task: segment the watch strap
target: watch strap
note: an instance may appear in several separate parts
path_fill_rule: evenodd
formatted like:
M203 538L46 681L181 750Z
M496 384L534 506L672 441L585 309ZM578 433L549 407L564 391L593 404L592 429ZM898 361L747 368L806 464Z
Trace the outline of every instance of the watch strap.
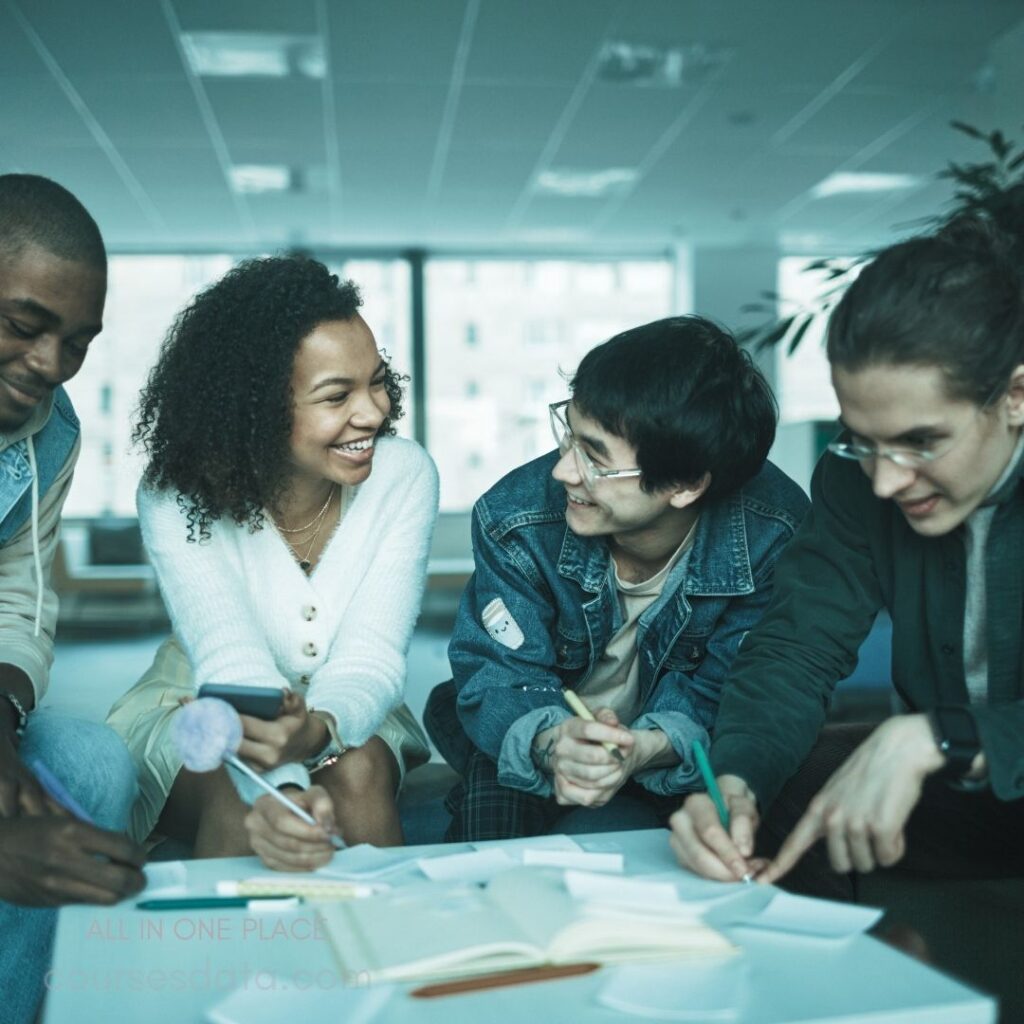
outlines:
M981 747L974 719L967 707L962 705L939 705L927 714L936 744L945 758L945 763L934 773L935 777L947 780L959 780L969 773Z

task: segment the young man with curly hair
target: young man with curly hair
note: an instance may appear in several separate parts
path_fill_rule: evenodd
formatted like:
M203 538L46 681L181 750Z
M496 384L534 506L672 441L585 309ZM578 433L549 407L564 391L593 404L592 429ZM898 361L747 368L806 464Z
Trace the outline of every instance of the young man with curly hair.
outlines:
M56 915L52 907L69 902L113 903L142 887L142 851L113 830L123 830L137 784L126 749L109 728L36 709L48 686L58 603L50 585L50 571L59 537L60 517L79 450L79 424L63 385L80 369L90 344L101 328L106 288L106 254L98 228L78 200L56 183L35 175L0 175L0 900L0 988L4 992L0 1021L33 1021L39 1004ZM54 774L97 825L75 820L40 784L38 774Z
M549 408L557 450L513 471L479 499L472 514L475 570L461 602L449 653L454 679L432 692L425 722L440 750L464 778L447 799L453 818L447 838L454 841L495 839L560 831L591 831L663 824L681 794L702 786L692 747L708 745L726 669L770 596L774 562L803 515L807 500L797 486L765 459L775 434L776 410L767 382L726 332L699 316L665 319L622 333L587 353L571 381L571 398ZM589 722L571 712L565 692L576 692L598 719Z

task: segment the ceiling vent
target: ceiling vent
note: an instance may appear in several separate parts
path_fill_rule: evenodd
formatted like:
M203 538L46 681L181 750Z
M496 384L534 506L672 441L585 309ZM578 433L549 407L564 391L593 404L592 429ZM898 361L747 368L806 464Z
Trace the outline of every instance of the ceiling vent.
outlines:
M288 77L293 75L314 79L323 79L326 74L326 57L322 40L314 35L260 33L196 32L182 34L181 39L185 55L191 69L196 75L206 77Z
M732 51L720 48L709 48L700 43L674 47L658 47L621 41L604 43L600 52L597 78L604 82L629 86L674 88L697 85L729 60Z

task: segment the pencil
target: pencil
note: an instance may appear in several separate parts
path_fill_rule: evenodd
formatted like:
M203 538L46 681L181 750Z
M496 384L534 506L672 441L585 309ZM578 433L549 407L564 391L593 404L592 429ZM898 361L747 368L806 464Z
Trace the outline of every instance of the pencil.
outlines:
M408 995L419 998L429 998L548 980L552 980L586 974L598 969L601 964L585 962L576 964L546 965L485 974L458 980L431 984L411 990Z
M581 719L592 722L596 720L593 714L574 691L563 688L563 696L572 711ZM619 747L610 741L606 741L600 744L622 764L625 759Z

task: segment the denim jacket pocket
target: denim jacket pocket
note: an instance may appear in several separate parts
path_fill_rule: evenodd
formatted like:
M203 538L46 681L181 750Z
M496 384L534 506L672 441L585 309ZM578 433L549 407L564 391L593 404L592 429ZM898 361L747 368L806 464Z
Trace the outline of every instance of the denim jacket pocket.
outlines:
M663 662L663 670L679 672L690 674L700 665L704 658L707 644L707 637L690 637L684 636L677 640Z
M585 638L571 635L558 627L555 637L554 650L556 662L556 671L564 683L574 686L579 682L589 666L590 659L589 642Z

